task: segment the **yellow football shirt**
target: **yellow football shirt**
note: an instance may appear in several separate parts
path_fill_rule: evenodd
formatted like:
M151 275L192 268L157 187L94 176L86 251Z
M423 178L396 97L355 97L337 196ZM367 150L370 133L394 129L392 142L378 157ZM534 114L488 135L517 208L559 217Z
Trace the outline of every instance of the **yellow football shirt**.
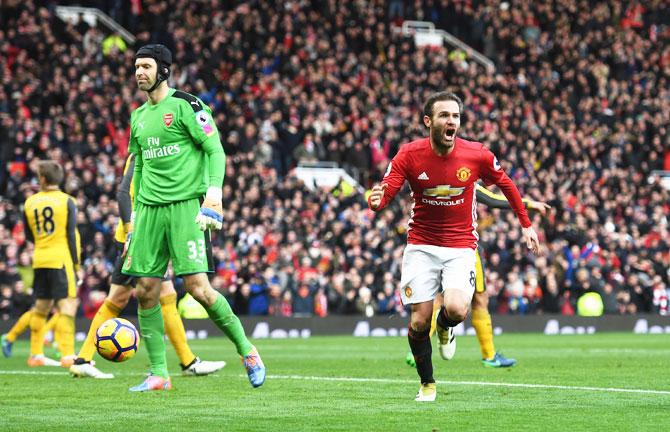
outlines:
M79 235L76 225L76 205L73 197L59 190L42 191L28 198L25 203L24 210L28 236L35 244L33 263L33 268L46 268L57 269L78 264L81 250Z

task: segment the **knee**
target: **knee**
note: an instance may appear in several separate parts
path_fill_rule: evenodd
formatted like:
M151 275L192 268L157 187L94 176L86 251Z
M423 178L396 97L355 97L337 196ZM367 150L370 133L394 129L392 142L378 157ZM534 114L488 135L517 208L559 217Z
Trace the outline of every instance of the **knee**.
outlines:
M34 311L41 315L45 315L45 316L49 314L51 307L51 305L46 305L38 303L36 303L33 307Z
M156 283L152 280L148 279L141 279L137 282L136 289L136 296L140 302L144 302L157 297L159 292L160 282Z
M129 301L131 293L131 289L127 289L124 287L114 289L114 286L110 291L109 295L106 299L121 309L125 307Z
M204 295L204 286L197 280L190 280L192 279L186 280L185 278L184 283L184 287L187 292L197 300L200 300Z
M429 331L431 327L430 317L425 317L417 316L414 313L411 319L411 327L413 331L418 332L422 332Z
M138 300L142 300L146 298L148 296L148 292L149 290L147 286L143 284L138 282L135 289L135 294Z
M450 321L461 322L465 320L467 316L468 310L468 306L460 304L446 304L445 307L446 313Z
M78 298L68 298L60 301L58 305L58 309L62 314L70 316L75 316L76 314L79 302Z

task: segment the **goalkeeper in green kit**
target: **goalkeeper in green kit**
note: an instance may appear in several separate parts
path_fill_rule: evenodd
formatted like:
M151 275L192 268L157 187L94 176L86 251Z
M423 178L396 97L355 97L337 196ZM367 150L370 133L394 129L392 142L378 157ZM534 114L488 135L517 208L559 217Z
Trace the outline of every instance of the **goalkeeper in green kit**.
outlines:
M211 287L207 275L213 268L209 229L222 229L222 188L226 159L210 109L194 96L168 87L167 81L172 61L172 54L164 45L153 44L140 47L135 56L135 75L138 87L147 94L147 102L132 112L129 151L136 155L133 183L136 206L131 229L126 243L125 262L121 273L137 277L138 320L151 365L151 375L141 384L129 389L133 391L168 390L172 387L167 369L163 322L159 300L161 281L171 260L175 275L183 278L185 289L204 306L210 317L235 345L245 367L252 387L260 387L266 379L265 367L256 349L248 340L239 319L233 313L226 299Z

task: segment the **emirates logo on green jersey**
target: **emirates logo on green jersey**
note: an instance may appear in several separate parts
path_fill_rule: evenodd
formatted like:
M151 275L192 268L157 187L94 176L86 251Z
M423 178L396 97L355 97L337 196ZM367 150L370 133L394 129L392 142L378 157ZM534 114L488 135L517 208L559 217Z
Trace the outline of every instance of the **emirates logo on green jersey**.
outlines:
M156 158L160 158L174 155L179 154L181 150L179 144L177 144L166 146L160 146L160 137L148 137L147 140L148 148L141 151L143 160L147 160Z

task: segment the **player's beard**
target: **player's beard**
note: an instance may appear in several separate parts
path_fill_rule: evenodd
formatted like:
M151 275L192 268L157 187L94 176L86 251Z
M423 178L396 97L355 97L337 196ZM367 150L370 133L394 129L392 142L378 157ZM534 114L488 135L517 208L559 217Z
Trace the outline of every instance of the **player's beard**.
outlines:
M155 81L155 76L152 80L152 78L147 76L145 81L141 81L137 80L138 88L143 91L147 91L154 85Z
M458 129L452 126L445 126L441 128L431 128L431 140L436 149L440 153L445 153L451 149L454 145L457 131ZM451 139L447 139L445 134L449 129L454 132L450 135Z

